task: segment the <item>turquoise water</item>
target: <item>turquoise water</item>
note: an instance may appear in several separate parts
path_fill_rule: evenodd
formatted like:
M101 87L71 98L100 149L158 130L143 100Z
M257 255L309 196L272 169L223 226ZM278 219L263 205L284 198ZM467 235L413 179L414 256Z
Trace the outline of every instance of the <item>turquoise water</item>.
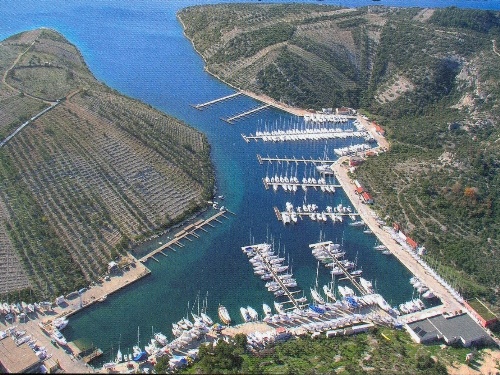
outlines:
M21 31L42 26L54 28L62 33L81 50L90 68L98 78L119 91L142 100L182 120L206 133L212 145L212 157L216 168L219 194L225 195L224 205L236 213L192 242L184 241L185 247L175 252L169 252L167 258L159 256L160 263L147 262L152 275L107 298L105 302L87 309L73 317L64 332L68 339L96 345L106 351L105 361L112 346L116 349L121 335L122 352L136 343L139 326L143 344L147 341L152 327L169 335L171 323L186 315L188 303L193 304L198 294L203 298L208 292L208 313L215 319L218 303L226 305L235 322L239 321L239 306L251 305L261 312L261 302L272 303L272 295L266 291L261 280L254 276L247 259L239 249L251 241L262 242L270 235L289 258L300 287L307 292L315 283L316 263L307 245L318 240L321 232L326 240L343 241L350 260L357 258L365 278L375 280L378 291L393 305L412 298L412 288L408 281L410 274L395 258L385 256L373 250L375 238L345 224L317 223L306 220L294 226L284 227L274 216L273 205L283 209L288 199L298 206L305 199L302 190L294 194L265 190L261 180L268 173L283 171L284 166L259 165L255 154L322 158L326 147L331 159L333 148L348 145L352 141L304 142L283 144L245 143L240 134L254 132L262 122L288 121L289 115L279 111L267 109L232 125L219 120L256 106L256 101L243 97L215 105L203 111L198 111L189 106L232 93L232 89L221 83L203 71L203 62L183 35L181 27L175 17L177 10L188 5L205 3L209 1L69 1L59 2L38 0L34 1L0 1L0 40ZM428 6L447 6L452 5L488 9L500 9L498 1L409 1L403 5ZM340 189L331 197L309 189L306 201L323 206L349 203L345 195ZM327 269L320 268L319 285L329 282ZM341 1L344 6L367 5L369 1ZM399 0L383 1L385 5L402 5ZM301 179L304 172L299 168L297 176ZM341 2L327 2L336 5Z

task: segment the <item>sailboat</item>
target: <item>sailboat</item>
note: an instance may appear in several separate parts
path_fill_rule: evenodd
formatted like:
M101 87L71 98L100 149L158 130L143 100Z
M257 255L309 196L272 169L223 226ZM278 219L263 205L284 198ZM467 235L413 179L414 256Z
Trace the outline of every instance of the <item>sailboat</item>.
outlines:
M310 290L312 299L317 302L317 303L322 305L326 303L325 302L323 298L320 295L317 290L318 286L318 280L319 266L319 262L318 260L317 267L317 271L316 275L315 288L311 288Z
M138 336L137 346L136 344L133 348L133 359L135 362L139 362L143 361L147 359L148 355L145 351L141 350L140 346L140 342L139 337L140 337L139 332L139 326L138 329Z
M116 363L121 363L123 361L123 357L122 353L120 349L121 343L121 333L120 335L119 348L117 352L116 359Z

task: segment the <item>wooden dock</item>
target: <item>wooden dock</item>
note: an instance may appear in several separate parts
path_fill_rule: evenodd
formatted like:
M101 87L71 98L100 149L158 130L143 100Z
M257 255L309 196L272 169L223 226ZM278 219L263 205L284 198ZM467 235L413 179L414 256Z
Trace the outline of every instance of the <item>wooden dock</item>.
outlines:
M90 353L82 357L82 360L86 363L88 364L96 358L100 357L103 353L103 351L99 348L97 348Z
M224 121L230 124L233 124L233 122L249 115L262 110L271 106L270 104L266 104L241 113L227 118L220 118Z
M237 92L232 94L203 103L195 105L192 105L192 107L197 109L200 110L201 110L211 105L227 100L231 99L240 95L242 95L242 92Z
M156 262L160 262L154 255L161 254L167 256L163 251L168 249L176 251L173 246L184 247L184 246L180 241L184 239L191 241L193 240L187 236L193 236L195 239L200 237L195 232L198 230L202 230L206 232L208 231L203 227L207 225L213 227L212 221L222 223L218 218L227 218L226 213L229 213L235 215L234 213L226 209L222 209L207 219L198 221L185 227L175 234L171 240L144 256L139 259L139 261L144 263L149 259L155 260Z

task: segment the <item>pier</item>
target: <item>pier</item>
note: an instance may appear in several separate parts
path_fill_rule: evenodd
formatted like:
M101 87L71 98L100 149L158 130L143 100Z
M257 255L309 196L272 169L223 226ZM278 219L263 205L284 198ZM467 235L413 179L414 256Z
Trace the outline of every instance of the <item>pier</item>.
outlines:
M332 244L331 240L326 242L311 244L309 245L310 249L319 247L323 250L330 256L337 267L343 272L345 276L362 295L370 294L363 287L348 271L331 251L327 245Z
M278 142L293 141L314 140L318 140L356 138L364 138L369 134L365 131L344 131L337 129L325 129L316 131L307 130L303 131L299 130L264 132L259 132L254 135L247 135L241 134L244 140L248 143L252 140L257 141L261 140L265 142Z
M206 225L213 227L212 221L222 223L219 219L220 217L227 218L226 213L229 213L235 215L234 213L226 209L220 209L219 211L207 219L203 220L200 220L193 224L191 224L181 230L175 234L171 240L156 249L139 259L140 262L145 263L149 259L156 260L154 261L159 262L159 260L153 256L160 254L167 256L163 251L167 249L175 251L173 247L175 245L181 248L185 246L180 242L183 238L191 241L193 240L187 236L191 236L195 238L200 238L195 232L197 230L202 230L206 232L206 228L202 228Z
M293 187L300 187L306 190L309 186L317 190L317 188L321 188L325 189L325 192L334 193L336 188L341 188L341 185L337 184L313 183L304 183L282 182L269 182L265 180L267 179L262 179L265 189L268 190L272 186L276 191L278 187L282 187L285 191L294 192ZM292 189L291 191L290 186ZM286 185L286 190L285 188Z
M281 158L277 156L275 157L263 157L259 154L257 154L258 163L262 165L265 162L276 162L279 164L286 162L288 163L293 162L297 163L302 162L306 164L309 163L318 164L325 163L332 164L335 162L330 160L324 159L311 159L313 158L307 159L303 157L301 158L290 157L292 158L285 157Z
M269 245L267 244L262 244L258 245L254 245L246 246L242 247L242 251L250 247L255 250L255 251L261 258L267 270L272 276L273 280L278 283L280 287L288 298L289 300L282 303L289 303L293 304L294 308L300 309L302 307L293 296L295 294L300 293L300 290L291 292L281 279L278 274L273 268L267 257L267 254L265 254L261 251L263 246L267 249Z
M233 122L254 113L262 110L271 106L270 104L266 104L241 113L231 117L225 118L220 118L224 121L230 124L233 124Z
M200 110L202 110L207 107L217 103L231 99L240 95L242 95L242 92L238 92L219 98L203 103L195 105L192 105L193 108Z
M309 217L312 221L325 222L329 217L334 224L336 221L343 222L343 217L348 216L352 218L358 217L360 214L356 213L320 211L314 210L316 211L280 211L278 207L273 207L274 211L278 220L279 221L283 221L284 224L292 223L296 223L296 220L292 219L292 212L298 219L299 217L302 221L304 217ZM322 217L324 213L325 218Z
M97 348L90 353L82 357L82 360L86 363L88 364L89 363L95 359L99 357L103 354L103 351L99 348Z

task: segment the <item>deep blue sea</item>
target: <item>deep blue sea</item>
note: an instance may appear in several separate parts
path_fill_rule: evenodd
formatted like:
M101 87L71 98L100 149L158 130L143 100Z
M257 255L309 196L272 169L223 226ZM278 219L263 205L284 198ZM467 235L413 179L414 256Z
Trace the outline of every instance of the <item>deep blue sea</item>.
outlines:
M287 200L299 206L305 200L323 207L350 203L340 189L333 196L309 189L305 198L302 191L293 194L263 189L262 178L273 173L296 174L299 179L312 170L285 164L259 164L255 154L321 158L326 151L333 160L333 148L351 144L351 140L289 143L285 144L245 143L240 133L253 133L265 123L272 124L297 120L287 114L273 109L267 109L229 126L220 117L227 117L258 105L254 100L242 97L215 105L203 111L196 110L189 106L230 94L233 90L204 72L202 60L185 37L175 15L178 10L189 5L214 3L214 1L164 0L135 1L105 0L54 1L50 0L20 1L1 0L0 5L0 40L18 32L43 26L56 29L79 48L91 70L99 80L127 95L140 99L182 120L206 134L212 146L212 158L216 168L218 192L226 197L223 203L235 214L192 242L184 241L185 247L164 257L158 256L160 263L150 261L146 265L153 271L150 276L111 296L104 302L73 316L65 332L67 338L87 345L94 344L106 351L105 360L109 360L111 347L116 348L121 336L121 349L126 352L137 340L137 326L141 331L141 343L145 344L153 327L171 336L170 325L184 316L199 294L203 299L208 293L208 313L215 319L218 304L226 305L235 322L239 321L238 307L251 305L259 311L263 302L271 304L274 297L264 289L264 282L254 275L247 258L239 249L252 241L263 242L272 236L276 246L289 259L300 287L307 292L315 284L316 264L307 244L319 241L321 233L325 239L344 243L349 259L357 259L365 278L373 280L379 292L393 305L409 300L413 290L408 281L411 275L396 259L373 250L375 238L347 224L318 223L307 220L286 227L275 218L273 205L283 209ZM467 0L461 1L439 0L382 0L379 4L397 6L442 7L455 5L459 7L500 10L500 2L496 0ZM320 4L351 6L372 5L372 1L325 1ZM330 278L326 268L319 268L319 285L325 284Z

